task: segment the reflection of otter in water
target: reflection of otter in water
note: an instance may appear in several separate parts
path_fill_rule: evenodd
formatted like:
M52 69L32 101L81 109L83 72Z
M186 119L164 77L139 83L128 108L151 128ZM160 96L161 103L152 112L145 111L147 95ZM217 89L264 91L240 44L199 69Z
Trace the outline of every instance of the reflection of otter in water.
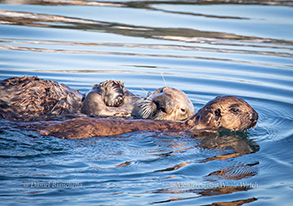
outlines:
M225 128L231 130L245 130L255 126L258 119L258 114L249 104L242 99L230 96L226 96L222 97L219 97L209 102L196 114L188 120L184 122L158 121L150 120L119 120L84 118L78 118L59 123L54 122L51 126L30 125L34 128L43 130L41 134L49 135L61 138L72 139L77 139L89 137L111 136L143 130L158 131L165 131L169 132L176 131L184 131L188 133L196 133L205 129L214 130Z
M164 87L158 89L146 98L143 98L136 103L132 113L133 116L138 118L147 119L164 120L181 121L189 119L190 117L194 115L194 108L192 103L185 93L179 90L172 88L168 87Z
M188 146L184 147L184 152L198 147L201 148L207 148L204 156L208 155L211 157L206 158L202 161L195 161L181 162L164 169L153 171L156 172L168 172L180 169L188 165L204 163L208 161L219 160L217 161L228 160L220 164L216 164L210 167L205 168L205 170L213 170L203 175L203 182L194 184L187 184L186 181L182 181L174 182L177 184L170 184L170 187L165 187L162 189L156 190L155 193L178 194L191 193L195 193L202 196L210 196L236 193L252 189L256 186L256 183L233 182L230 180L238 180L250 178L258 173L258 167L257 169L258 162L250 158L247 159L253 163L244 162L247 158L242 158L237 161L237 157L244 156L259 151L259 146L254 141L247 138L246 133L233 133L225 131L212 133L200 133L200 135L194 135L191 137L197 139L193 146L188 139ZM226 202L220 202L210 205L243 205L237 203L242 203L254 201L257 199L246 199L248 200L234 201L230 203ZM181 155L177 151L173 151L172 155ZM217 170L213 171L218 166L224 166L224 167ZM223 182L222 179L226 179L232 182ZM172 142L172 146L176 146L176 142ZM181 153L182 151L182 146L179 146ZM172 154L168 153L166 154L170 155ZM160 155L166 155L165 153Z
M12 120L25 121L29 121L39 119L44 119L46 116L51 115L70 114L78 112L80 109L81 104L82 96L78 90L74 90L63 84L50 80L44 80L37 77L24 77L22 78L16 77L11 78L0 81L0 118Z
M216 160L220 160L233 159L233 161L227 161L230 163L225 164L225 167L213 172L209 173L206 177L207 180L214 181L220 179L231 179L238 180L251 177L257 174L257 167L253 167L259 163L257 162L251 163L239 162L235 160L235 158L249 154L259 151L259 145L257 145L255 141L247 139L245 136L241 136L235 133L231 134L219 133L221 134L216 134L207 136L203 136L199 135L195 137L199 142L198 147L207 148L211 150L216 150L220 151L218 154L212 153L214 155L201 161L203 163L210 161ZM231 166L227 166L227 164L232 164Z
M124 117L130 116L134 104L139 98L127 90L122 82L113 80L109 80L95 85L92 89L86 96L82 104L81 112L89 115L108 116L126 116Z

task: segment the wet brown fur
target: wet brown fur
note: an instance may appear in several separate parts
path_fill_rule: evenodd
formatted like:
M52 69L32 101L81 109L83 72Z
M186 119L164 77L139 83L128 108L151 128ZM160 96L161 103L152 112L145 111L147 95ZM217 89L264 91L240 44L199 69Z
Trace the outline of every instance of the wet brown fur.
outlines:
M9 120L22 121L43 120L49 115L71 114L79 111L81 104L82 96L79 91L71 89L67 86L51 80L44 80L37 77L25 77L19 78L21 77L15 77L7 79L0 81L0 118L8 119Z
M223 97L218 97L208 103L202 108L198 111L196 116L195 125L197 129L204 128L218 128L222 127L237 131L238 130L244 130L248 128L252 127L257 123L254 121L250 121L253 120L258 119L258 114L254 110L247 102L240 98L237 98L233 96L225 96Z

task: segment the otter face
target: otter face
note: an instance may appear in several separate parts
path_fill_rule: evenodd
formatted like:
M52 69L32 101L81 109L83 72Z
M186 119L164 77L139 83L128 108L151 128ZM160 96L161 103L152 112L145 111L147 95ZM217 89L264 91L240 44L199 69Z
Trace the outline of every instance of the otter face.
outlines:
M225 96L221 97L218 97L213 100L209 102L201 109L198 112L195 116L195 129L207 128L212 129L224 128L235 131L246 130L255 126L257 122L258 118L258 113L246 102L242 99L236 97L230 96Z
M162 120L183 121L189 119L194 113L194 108L192 103L185 93L179 90L172 88L167 87L163 87L158 89L146 98L139 101L136 105L133 112L133 116L140 118L147 119Z
M96 85L92 88L95 89L100 88L100 89L102 92L103 99L107 107L117 107L121 106L124 102L125 95L124 90L124 84L119 81L112 80L108 80L108 81L103 82L98 85Z

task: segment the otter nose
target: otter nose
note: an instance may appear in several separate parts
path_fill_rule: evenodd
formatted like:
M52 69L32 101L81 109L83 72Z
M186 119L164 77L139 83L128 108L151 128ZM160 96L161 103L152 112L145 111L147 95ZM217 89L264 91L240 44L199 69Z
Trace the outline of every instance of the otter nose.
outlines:
M155 100L152 102L154 102L158 110L163 111L161 112L167 113L166 108L166 104L163 102L159 100Z
M256 111L252 111L254 112L250 114L250 120L253 122L258 120L258 113Z
M155 105L156 105L157 109L158 110L159 110L165 113L168 113L168 109L169 109L168 105L170 101L168 101L168 98L170 98L166 95L159 95L157 96L152 100Z

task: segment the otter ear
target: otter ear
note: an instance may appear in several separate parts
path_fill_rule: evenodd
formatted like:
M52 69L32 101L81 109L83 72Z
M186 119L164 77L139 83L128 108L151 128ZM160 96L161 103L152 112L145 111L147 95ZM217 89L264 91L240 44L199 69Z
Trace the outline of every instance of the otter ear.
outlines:
M96 83L97 86L102 87L104 86L104 82L100 82L98 86Z
M92 90L97 90L99 87L99 85L97 84L93 84L92 86Z

